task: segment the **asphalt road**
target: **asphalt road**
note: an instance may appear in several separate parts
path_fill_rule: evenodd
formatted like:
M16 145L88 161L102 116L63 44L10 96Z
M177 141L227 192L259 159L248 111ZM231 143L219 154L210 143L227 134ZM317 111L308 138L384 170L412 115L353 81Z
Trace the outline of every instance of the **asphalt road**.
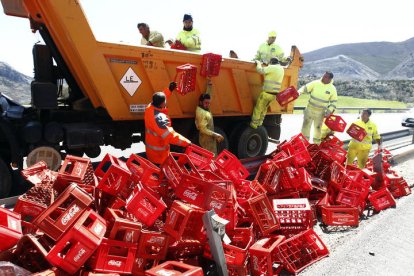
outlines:
M316 263L303 271L300 275L403 275L414 275L414 195L410 195L397 199L397 207L388 209L362 220L358 228L353 228L340 232L336 232L324 233L319 226L315 226L315 230L320 236L327 246L330 251L330 256ZM406 154L404 158L397 159L398 163L394 168L397 172L405 178L410 185L414 185L414 153L412 150L410 154Z

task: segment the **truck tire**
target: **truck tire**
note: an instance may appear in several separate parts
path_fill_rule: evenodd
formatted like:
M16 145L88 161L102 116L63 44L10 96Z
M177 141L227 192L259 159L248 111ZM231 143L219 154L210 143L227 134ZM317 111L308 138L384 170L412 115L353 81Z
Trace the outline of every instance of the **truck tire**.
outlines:
M268 144L268 134L265 127L261 126L256 129L251 128L249 125L243 125L243 127L239 127L237 132L235 132L233 137L234 141L231 142L238 146L235 151L236 155L241 159L250 157L261 156L265 154L267 150Z
M225 149L229 149L229 140L227 135L222 128L218 127L214 127L214 131L219 134L223 136L224 138L223 142L219 143L217 143L217 154L218 154Z
M0 198L4 198L8 196L10 192L11 188L12 182L11 174L9 166L0 158Z
M263 125L266 129L269 137L275 140L279 140L280 139L281 131L281 126L282 118L281 114L278 114L274 115L266 115L265 119L264 120Z

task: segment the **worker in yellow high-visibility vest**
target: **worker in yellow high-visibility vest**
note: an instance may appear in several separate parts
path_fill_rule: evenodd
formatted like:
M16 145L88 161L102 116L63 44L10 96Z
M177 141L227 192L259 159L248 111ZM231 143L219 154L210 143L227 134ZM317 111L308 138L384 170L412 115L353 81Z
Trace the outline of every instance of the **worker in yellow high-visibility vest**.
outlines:
M252 128L256 129L263 124L263 121L267 112L267 110L272 101L275 100L277 94L280 90L284 75L284 69L279 63L278 58L271 58L269 66L263 68L260 61L256 61L257 65L256 69L260 74L264 75L263 91L260 94L256 102L252 115L250 125Z
M381 138L378 132L376 124L369 119L372 113L370 109L364 109L361 114L360 119L353 123L365 129L367 134L363 140L361 141L354 139L351 140L348 146L347 159L347 164L352 164L356 156L357 159L358 168L364 168L368 159L369 153L372 147L373 138L380 147L381 143Z
M335 87L333 84L333 72L326 72L320 80L316 80L306 84L299 89L299 93L303 93L310 94L310 98L307 106L304 111L304 118L301 133L310 141L310 130L313 123L314 126L313 143L320 144L321 140L321 129L324 117L328 116L335 111L337 100L337 92Z
M179 42L180 43L184 46L187 51L198 52L200 52L201 48L201 43L200 34L198 30L194 28L193 27L193 17L189 14L185 14L183 18L183 30L178 34L176 38L175 43ZM168 40L165 42L170 44L170 47L173 43L172 40Z
M259 61L264 64L268 65L270 61L270 59L274 57L278 59L281 64L285 65L285 63L291 62L293 58L284 56L284 52L280 46L275 43L275 42L277 35L276 31L272 31L270 32L269 32L267 41L261 44L258 49L256 55L254 59L254 61Z

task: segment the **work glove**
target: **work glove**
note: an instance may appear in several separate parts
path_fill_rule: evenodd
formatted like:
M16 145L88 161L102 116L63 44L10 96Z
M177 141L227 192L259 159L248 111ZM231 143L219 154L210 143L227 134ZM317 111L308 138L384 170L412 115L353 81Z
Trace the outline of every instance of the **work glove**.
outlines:
M169 87L169 89L172 93L177 87L177 83L175 82L170 82Z
M286 58L286 60L289 64L290 63L293 61L293 58L289 56Z
M326 108L324 117L326 118L330 116L333 112L329 109L327 109Z
M223 140L224 142L224 137L221 135L217 133L214 133L214 137L216 140L216 142L221 143Z

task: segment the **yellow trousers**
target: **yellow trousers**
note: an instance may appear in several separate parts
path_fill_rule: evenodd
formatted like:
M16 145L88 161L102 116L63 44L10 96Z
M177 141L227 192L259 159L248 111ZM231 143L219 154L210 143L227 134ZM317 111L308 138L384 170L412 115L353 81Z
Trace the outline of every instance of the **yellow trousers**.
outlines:
M308 107L304 110L304 116L301 133L309 140L310 140L310 131L312 124L314 125L314 129L313 142L314 143L319 145L321 141L321 129L324 117L324 110L322 109L316 109Z
M250 126L253 128L257 128L262 125L269 106L274 99L275 99L275 95L270 94L264 91L262 91L259 96L258 98L252 114Z
M369 156L369 154L371 147L367 148L367 146L363 144L359 143L355 143L351 141L349 144L348 148L347 157L347 164L349 165L353 164L354 159L357 158L358 168L363 169L365 166Z

